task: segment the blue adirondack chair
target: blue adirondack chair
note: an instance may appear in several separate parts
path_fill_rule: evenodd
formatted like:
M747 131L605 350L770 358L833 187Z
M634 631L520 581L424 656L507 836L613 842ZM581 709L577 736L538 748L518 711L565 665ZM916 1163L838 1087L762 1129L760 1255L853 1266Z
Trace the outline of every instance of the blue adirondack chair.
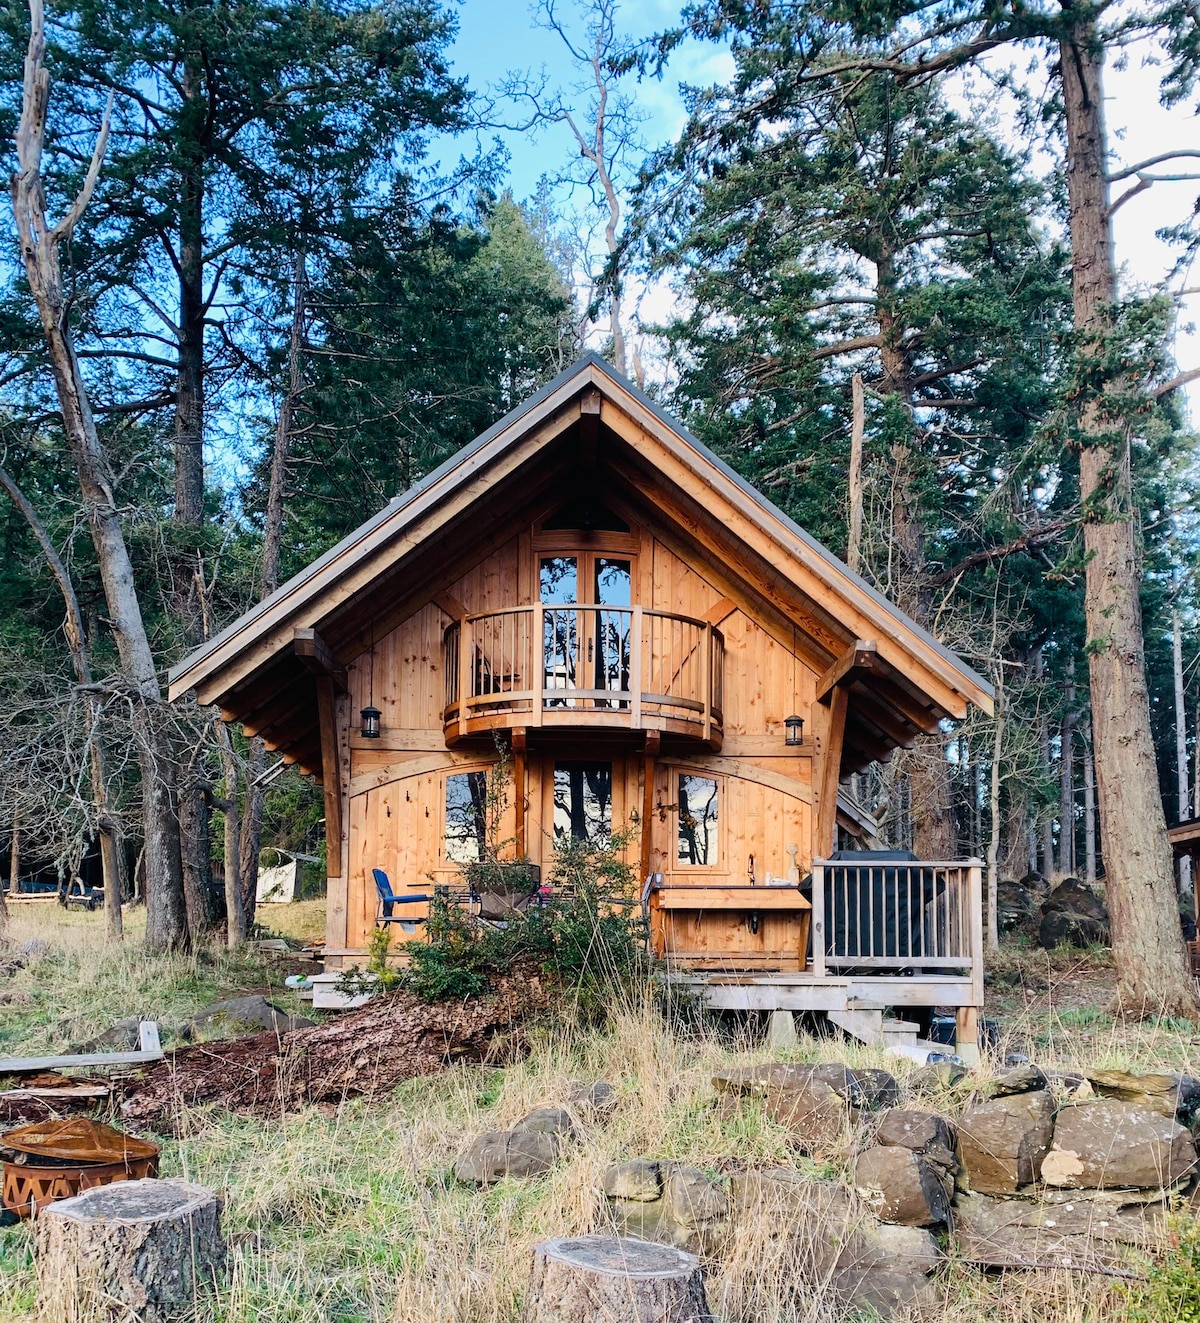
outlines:
M428 904L431 898L428 894L418 893L398 895L393 892L387 873L378 867L372 870L378 894L377 926L395 923L400 924L402 931L410 933L416 930L417 925L425 922L427 917L408 914L394 914L393 910L397 906Z

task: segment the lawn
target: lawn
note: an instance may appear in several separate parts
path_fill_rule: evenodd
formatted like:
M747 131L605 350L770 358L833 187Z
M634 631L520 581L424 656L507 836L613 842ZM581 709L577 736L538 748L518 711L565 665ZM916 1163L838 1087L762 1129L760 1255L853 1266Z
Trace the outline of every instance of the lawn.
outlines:
M528 1057L504 1069L468 1065L404 1084L384 1103L312 1107L270 1125L206 1109L181 1116L180 1135L165 1142L163 1175L180 1174L221 1191L232 1252L231 1281L201 1315L207 1323L392 1320L396 1323L516 1323L533 1243L547 1236L604 1228L606 1215L599 1178L608 1162L633 1157L672 1158L718 1173L740 1165L813 1165L795 1156L787 1132L751 1110L726 1120L713 1108L710 1075L715 1067L764 1059L765 1049L712 1027L680 1036L650 1007L620 1009L604 1033L560 1023L537 1028ZM203 952L191 957L148 957L133 932L122 947L105 946L101 917L54 910L15 915L11 941L43 940L47 951L0 984L0 1043L3 1051L60 1049L134 1013L155 1016L169 1033L208 1000L240 992L264 990L282 1002L280 963L255 954ZM993 964L991 1013L1002 1019L1010 1042L1048 1065L1197 1066L1198 1042L1190 1026L1120 1027L1102 1011L1112 974L1101 952L1041 954L1011 950ZM608 1122L593 1127L548 1176L529 1182L507 1180L482 1193L456 1184L451 1169L462 1146L481 1131L507 1128L535 1105L564 1101L575 1082L603 1077L618 1087L619 1103ZM939 1279L944 1301L938 1323L1115 1323L1130 1316L1126 1286L1108 1277L1058 1272L989 1277L950 1262ZM839 1315L820 1294L794 1281L770 1253L777 1227L739 1227L731 1253L708 1274L709 1301L724 1323L830 1323ZM0 1319L31 1319L34 1292L27 1225L0 1232ZM903 1076L909 1066L840 1039L805 1039L788 1056L886 1067ZM268 912L271 931L307 936L317 917L311 908L281 905ZM831 1153L820 1174L843 1174L847 1152Z

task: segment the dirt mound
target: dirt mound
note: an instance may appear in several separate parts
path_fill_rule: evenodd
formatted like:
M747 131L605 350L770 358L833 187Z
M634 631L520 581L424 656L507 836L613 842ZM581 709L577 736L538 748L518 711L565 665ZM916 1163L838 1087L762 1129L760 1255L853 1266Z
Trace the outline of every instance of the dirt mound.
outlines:
M324 1024L283 1033L265 1032L234 1040L197 1045L176 1051L127 1086L121 1109L124 1119L164 1131L173 1130L183 1107L213 1103L242 1114L271 1118L306 1104L384 1095L402 1080L435 1072L452 1062L484 1060L511 1046L523 1022L548 1006L548 992L535 975L513 975L499 983L492 995L463 1002L427 1004L404 992L380 998Z

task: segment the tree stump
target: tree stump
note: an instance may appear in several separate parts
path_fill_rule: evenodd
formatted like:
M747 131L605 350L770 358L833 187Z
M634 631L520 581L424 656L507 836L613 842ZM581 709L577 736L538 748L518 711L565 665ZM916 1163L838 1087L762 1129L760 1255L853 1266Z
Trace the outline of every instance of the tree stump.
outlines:
M34 1251L38 1285L38 1318L48 1323L164 1323L193 1311L197 1298L212 1287L225 1267L225 1248L219 1227L220 1205L212 1190L183 1181L144 1179L99 1187L45 1208L34 1220Z
M698 1258L677 1248L639 1240L603 1235L587 1235L546 1241L534 1246L531 1279L522 1317L523 1323L711 1323Z

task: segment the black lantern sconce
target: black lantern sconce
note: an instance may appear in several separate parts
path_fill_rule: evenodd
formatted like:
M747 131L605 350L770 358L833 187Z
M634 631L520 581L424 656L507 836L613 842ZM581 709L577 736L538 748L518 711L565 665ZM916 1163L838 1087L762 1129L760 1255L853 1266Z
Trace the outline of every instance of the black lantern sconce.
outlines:
M786 732L785 743L787 747L801 747L804 743L803 731L804 719L796 714L786 717L784 723Z
M381 711L371 704L360 711L361 724L361 734L364 739L379 739L381 732Z

